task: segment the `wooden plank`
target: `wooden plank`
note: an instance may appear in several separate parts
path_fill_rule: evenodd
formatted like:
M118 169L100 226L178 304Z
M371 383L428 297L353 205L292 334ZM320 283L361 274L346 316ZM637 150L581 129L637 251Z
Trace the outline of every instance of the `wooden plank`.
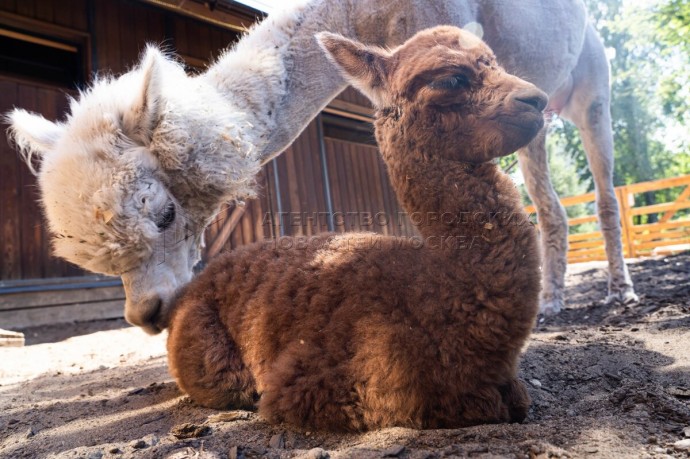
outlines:
M253 21L249 18L241 17L235 13L231 13L223 11L217 9L212 11L203 4L194 2L180 2L177 0L141 0L141 1L167 9L175 13L193 18L198 21L202 21L210 23L218 27L229 29L233 31L240 32L246 31ZM184 18L187 23L189 19Z
M367 121L372 121L373 119L375 110L369 107L362 106L358 104L338 99L333 99L328 105L328 107L334 109L334 110L357 115Z
M570 257L567 259L569 264L583 263L587 262L598 261L607 261L607 260L606 256L594 256L590 257L584 257L570 258Z
M20 347L24 346L25 342L25 338L23 333L10 331L6 330L0 329L0 347Z
M346 232L352 230L350 218L346 215L355 207L355 198L354 185L348 172L351 162L351 158L345 153L345 143L328 139L336 159L338 179L341 187L341 207L337 210L340 212L340 227L339 232ZM337 220L336 225L339 223Z
M216 237L212 242L207 254L207 258L211 259L218 255L226 244L236 227L245 211L245 206L236 206L230 215L224 223L220 231Z
M18 246L19 242L18 226L16 225L17 217L16 205L18 197L17 173L19 164L18 155L10 146L7 141L6 136L2 136L0 143L0 186L0 193L3 203L0 207L0 279L14 279L19 278ZM0 112L7 113L17 102L17 86L15 82L0 80ZM4 133L8 126L3 122L0 130Z
M278 195L277 177L273 168L278 166L274 157L264 168L266 173L267 193L267 197L271 206L267 210L270 214L271 221L270 222L271 227L270 234L273 239L277 239L281 235L280 230L280 221Z
M85 321L116 318L122 318L124 313L123 302L120 300L110 301L76 304L8 311L0 311L0 322L4 327L11 328L23 328L31 326Z
M0 10L16 13L17 11L17 1L19 0L0 0Z
M595 255L604 254L605 256L605 252L603 247L599 248L584 249L569 251L568 255L570 256L574 256Z
M581 233L569 234L568 239L569 242L573 242L594 239L601 239L603 242L603 234L599 231L593 231L595 232Z
M89 302L109 300L119 300L123 305L125 298L124 288L120 287L101 287L84 289L66 290L58 290L38 292L31 292L4 294L0 295L0 311L4 311L70 304L88 303Z
M243 245L250 244L254 242L254 232L252 226L253 221L253 217L251 213L251 207L245 206L245 211L240 221L240 225L242 229L242 241Z
M636 235L635 238L636 241L646 241L672 239L677 238L681 238L690 236L690 229L683 231L673 231L659 232L640 234Z
M337 168L337 161L334 155L330 139L324 139L324 144L326 160L328 165L328 177L331 194L331 202L333 215L334 231L340 232L341 228L335 220L335 214L342 209L342 186L340 182L340 179Z
M317 233L315 222L313 220L313 212L317 211L316 198L316 190L314 186L315 177L311 174L312 164L311 166L312 152L310 142L310 138L315 135L315 127L313 121L307 127L300 137L297 140L294 151L294 156L296 168L295 173L298 175L293 179L299 181L300 197L300 220L303 233L307 236L311 236Z
M370 228L363 224L362 214L367 208L368 186L366 182L366 177L362 163L363 159L356 146L351 143L347 143L345 147L352 160L354 176L355 191L356 207L352 210L355 212L356 226L359 231L370 231Z
M304 235L304 228L301 217L302 213L301 190L301 183L297 176L296 154L294 145L285 155L285 170L286 176L287 194L283 195L290 204L290 209L287 214L287 217L284 223L286 234L298 236Z
M385 225L381 219L376 218L376 214L380 214L385 215L388 220L390 220L386 207L383 186L380 171L381 167L380 154L377 148L371 152L371 178L377 200L374 215L377 232L386 235L390 234L389 224Z
M87 6L85 0L62 0L59 2L54 2L53 19L55 23L67 28L71 28L86 32L88 28L87 11ZM46 3L48 2L42 1L38 3Z
M678 245L672 245L664 247L658 247L653 250L650 254L653 256L658 255L669 255L676 254L688 251L690 251L690 244L680 244Z
M394 192L391 187L390 181L387 172L387 168L380 154L378 156L378 179L381 186L383 202L383 207L389 221L387 228L387 234L393 236L400 235L402 232L402 227L398 225L397 212L397 199Z
M40 227L43 223L40 208L36 202L41 198L38 194L36 177L25 167L20 164L17 174L19 188L18 201L20 209L17 222L20 232L18 242L20 246L21 278L37 278L44 277L41 260L42 250ZM44 90L28 85L20 85L18 97L21 102L26 103L38 112L50 119L54 107L47 101Z
M685 238L669 240L661 241L644 242L635 245L636 250L655 249L655 248L676 245L686 244L690 244L690 237L685 237Z
M674 202L680 202L687 201L690 196L690 184L679 195ZM660 223L664 223L670 221L673 216L678 212L676 211L667 211L659 220Z
M620 212L622 239L622 244L629 257L635 257L636 255L634 242L634 234L632 230L633 224L633 219L630 213L630 195L625 187L620 187L615 189L615 193L617 194Z
M595 222L599 219L596 215L590 215L588 216L584 216L568 219L568 226L573 226L586 223Z
M54 6L53 2L45 1L39 1L36 6L36 18L43 21L50 22L54 22Z
M332 200L332 196L330 196L331 202L328 202L327 187L330 194L332 194L330 187L329 172L323 160L326 156L325 153L322 157L322 133L323 135L322 117L318 116L312 123L314 127L314 135L310 138L311 162L312 166L311 173L314 178L316 196L318 233L330 232L329 223L330 216L326 213L333 207Z
M675 229L685 227L690 227L690 219L686 219L682 220L679 220L663 223L642 224L638 225L631 225L632 230L636 233L640 233L650 231L654 231L666 229Z
M18 2L17 11L19 15L35 18L36 10L35 0L22 0Z
M642 182L635 184L627 185L626 187L630 193L636 194L649 191L653 191L690 184L690 175L685 175L683 176L670 178L654 181Z
M670 211L675 211L683 209L690 209L690 202L671 202L669 203L665 203L631 208L630 213L632 215L642 215L654 213L658 213Z
M120 23L119 45L120 59L121 63L127 67L131 66L138 61L140 51L138 46L143 46L145 43L137 43L135 30L144 28L145 24L141 19L146 19L140 13L141 8L136 5L132 2L125 1L123 2L117 2L117 7Z
M569 251L575 251L579 249L588 248L593 248L597 247L604 248L604 239L600 240L581 242L577 242L569 243Z

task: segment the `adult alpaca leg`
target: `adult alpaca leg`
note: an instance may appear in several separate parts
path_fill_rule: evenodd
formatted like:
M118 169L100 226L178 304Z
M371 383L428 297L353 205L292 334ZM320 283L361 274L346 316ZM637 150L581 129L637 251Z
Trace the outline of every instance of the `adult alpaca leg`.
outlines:
M540 305L540 312L546 314L556 314L563 308L564 280L567 265L568 229L565 211L559 200L550 180L545 141L546 130L544 128L541 133L526 147L519 151L518 157L528 194L534 203L537 209L542 251L542 277L543 281Z
M605 302L620 301L627 303L637 302L638 298L633 289L633 284L624 261L621 239L621 228L618 203L613 186L613 140L610 107L609 72L602 44L590 26L587 34L582 55L573 73L574 87L570 98L562 113L564 117L572 121L577 127L581 135L587 158L594 180L599 223L604 239L609 268L608 295Z

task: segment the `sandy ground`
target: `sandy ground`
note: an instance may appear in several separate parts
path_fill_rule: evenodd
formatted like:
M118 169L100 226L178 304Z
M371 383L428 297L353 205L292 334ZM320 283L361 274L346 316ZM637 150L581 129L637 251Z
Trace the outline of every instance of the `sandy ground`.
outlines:
M0 348L0 458L74 457L213 458L261 457L362 458L512 457L523 458L572 457L686 457L683 439L690 435L690 253L635 262L630 267L642 303L631 307L603 305L597 302L604 296L606 276L602 264L572 265L568 280L569 307L563 313L538 325L521 362L521 375L528 382L534 404L524 424L479 426L465 429L419 431L395 428L355 435L339 435L298 431L282 425L269 425L252 412L223 413L196 406L177 389L166 370L165 336L150 337L118 320L25 330L28 345L23 348Z

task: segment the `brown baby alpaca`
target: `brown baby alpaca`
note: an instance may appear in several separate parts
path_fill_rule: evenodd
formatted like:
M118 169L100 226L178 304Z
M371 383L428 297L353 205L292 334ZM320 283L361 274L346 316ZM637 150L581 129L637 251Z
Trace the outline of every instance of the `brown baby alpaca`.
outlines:
M253 407L258 401L259 413L271 422L286 422L305 429L358 431L383 427L441 428L524 420L531 400L516 375L519 352L529 334L537 312L540 284L539 255L535 228L526 219L515 184L490 161L526 145L542 127L546 96L532 85L504 72L496 63L492 51L475 36L456 28L443 26L423 31L392 51L368 47L336 35L321 33L317 38L349 80L377 104L376 136L399 200L407 212L424 216L419 228L424 244L408 239L366 234L321 235L312 239L306 248L281 249L284 244L262 243L246 246L219 257L181 293L171 318L168 345L170 368L180 387L198 403L213 408Z

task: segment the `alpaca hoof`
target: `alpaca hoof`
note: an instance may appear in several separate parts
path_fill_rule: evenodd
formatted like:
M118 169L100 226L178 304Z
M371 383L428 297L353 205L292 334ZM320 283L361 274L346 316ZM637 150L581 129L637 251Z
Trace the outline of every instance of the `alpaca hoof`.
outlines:
M639 303L639 297L634 291L632 287L628 287L616 292L612 292L608 294L604 301L604 304L609 305L615 303L620 303L626 305L634 304Z
M559 313L564 307L564 303L562 299L553 299L546 301L542 300L540 303L540 307L539 311L540 315L542 315L546 317L553 316Z

